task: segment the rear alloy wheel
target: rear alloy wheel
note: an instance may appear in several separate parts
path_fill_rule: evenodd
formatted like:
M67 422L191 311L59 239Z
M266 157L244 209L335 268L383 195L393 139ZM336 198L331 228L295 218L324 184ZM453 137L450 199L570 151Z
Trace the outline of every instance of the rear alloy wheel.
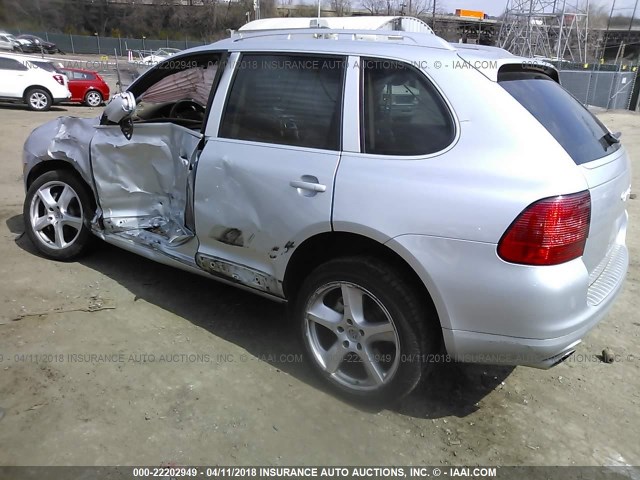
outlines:
M92 90L92 91L87 92L84 99L84 102L87 106L92 107L98 107L102 104L103 100L103 98L99 91Z
M50 94L46 91L42 89L38 88L30 89L26 95L26 99L29 109L36 111L45 111L49 110L52 104L52 99Z
M74 259L86 251L92 238L89 226L90 219L94 211L87 188L73 173L66 171L54 171L48 172L37 178L29 188L25 201L23 213L26 232L35 247L48 258L66 261Z
M305 280L297 300L295 318L299 323L302 340L309 361L324 380L339 393L352 400L370 403L386 403L401 398L413 390L425 373L424 355L437 351L440 335L436 327L437 319L425 300L418 295L414 287L403 279L403 275L391 266L366 256L333 260L319 267Z

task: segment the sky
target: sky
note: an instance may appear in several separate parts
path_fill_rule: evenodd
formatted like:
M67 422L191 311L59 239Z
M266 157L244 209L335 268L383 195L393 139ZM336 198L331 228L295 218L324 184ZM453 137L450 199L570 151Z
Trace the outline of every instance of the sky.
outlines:
M437 3L442 3L447 12L453 12L458 8L484 11L486 13L493 16L499 15L503 12L507 2L506 0L437 0ZM620 13L630 15L632 10L621 10L625 7L632 7L636 0L616 0L616 12L620 9ZM590 0L594 3L604 5L611 9L612 0ZM575 3L575 0L571 0L567 3Z

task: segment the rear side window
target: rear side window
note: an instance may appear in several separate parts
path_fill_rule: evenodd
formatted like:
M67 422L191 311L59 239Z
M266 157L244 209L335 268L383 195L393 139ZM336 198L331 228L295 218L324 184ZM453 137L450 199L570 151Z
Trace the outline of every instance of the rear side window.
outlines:
M236 75L228 99L220 130L219 137L277 144L332 150L340 150L340 139L343 85L345 61L343 57L330 57L287 55L244 55L238 64Z
M47 62L34 62L32 61L31 63L44 70L50 72L56 72L56 71L55 67L51 64Z
M557 83L545 75L527 72L510 72L499 76L499 84L510 94L540 122L567 152L578 165L596 160L616 151L620 148L620 144L607 141L608 131L600 121L577 100Z
M23 71L28 70L28 67L21 63L13 59L5 58L0 58L0 69L4 70Z
M444 149L453 141L455 133L453 119L443 99L433 85L422 73L405 63L383 59L363 58L361 64L363 89L361 126L363 131L362 140L362 151L366 153L405 156L424 155L434 153Z
M73 79L76 80L95 80L95 75L90 73L73 71Z

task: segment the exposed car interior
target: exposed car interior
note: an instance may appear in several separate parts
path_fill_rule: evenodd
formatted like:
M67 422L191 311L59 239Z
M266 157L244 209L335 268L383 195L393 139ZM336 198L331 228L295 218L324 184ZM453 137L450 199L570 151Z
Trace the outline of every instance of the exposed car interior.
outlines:
M137 99L137 106L132 117L133 123L143 123L166 122L177 124L195 130L201 130L204 122L206 107L217 70L218 62L208 57L205 59L184 61L172 60L165 62L168 67L177 66L178 68L157 69L162 75L142 82L144 90L140 92L136 87L132 90Z

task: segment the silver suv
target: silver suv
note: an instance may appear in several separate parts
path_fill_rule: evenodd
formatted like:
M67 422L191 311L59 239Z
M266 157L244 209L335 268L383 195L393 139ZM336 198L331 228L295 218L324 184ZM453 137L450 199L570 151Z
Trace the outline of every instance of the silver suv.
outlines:
M47 258L70 261L86 251L93 236L151 259L228 283L290 305L310 365L337 391L354 400L387 401L406 395L442 360L551 367L571 355L585 334L603 317L621 289L628 265L626 202L630 194L630 164L620 140L559 85L557 72L551 66L516 57L496 48L453 46L432 34L320 30L249 33L178 54L150 69L94 119L60 118L33 131L24 148L25 195L24 217L30 239Z

